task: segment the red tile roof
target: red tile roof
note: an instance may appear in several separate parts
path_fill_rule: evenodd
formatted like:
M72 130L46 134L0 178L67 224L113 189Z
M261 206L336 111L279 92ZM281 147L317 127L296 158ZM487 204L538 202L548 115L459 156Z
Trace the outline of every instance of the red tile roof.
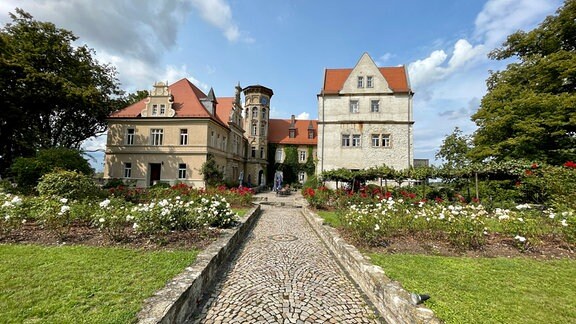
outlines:
M305 145L317 145L318 129L317 120L295 120L295 125L296 131L295 138L289 138L289 131L291 123L291 119L269 119L269 125L268 142L271 143L282 144ZM314 138L310 139L308 137L308 128L311 121L314 132Z
M229 114L231 107L231 102L226 97L222 98L217 98L216 116L212 116L201 103L201 99L207 98L207 95L185 78L183 78L168 87L174 99L172 107L175 111L175 117L196 118L211 118L226 127L228 120L228 116L226 112ZM146 107L145 102L146 98L139 101L127 107L112 113L108 118L140 118L141 111ZM223 113L218 111L223 109Z
M391 90L395 92L410 92L405 67L401 66L402 67L380 67L379 69L381 73L387 81ZM323 92L327 94L336 94L340 92L346 80L353 69L349 68L350 69L326 69L324 79Z
M229 121L230 117L230 114L232 110L235 99L234 97L217 97L216 99L218 103L216 109L216 117L222 122L227 125Z

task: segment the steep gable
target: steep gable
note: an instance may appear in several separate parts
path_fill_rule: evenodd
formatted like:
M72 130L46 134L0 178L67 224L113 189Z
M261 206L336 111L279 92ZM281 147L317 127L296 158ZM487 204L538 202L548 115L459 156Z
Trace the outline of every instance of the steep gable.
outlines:
M366 52L353 69L325 69L324 82L322 92L324 94L360 93L365 92L370 93L375 92L384 93L388 92L401 93L412 92L410 88L408 77L404 66L394 67L377 67L368 54ZM358 76L364 76L364 87L359 89L357 88ZM366 88L367 76L373 76L373 88Z
M167 87L173 98L172 109L174 109L175 113L173 117L203 117L207 118L212 117L203 105L200 100L208 97L191 82L184 78ZM135 103L125 108L112 113L109 118L136 118L141 117L142 110L146 108L148 97Z
M352 70L342 85L341 94L354 93L367 93L371 92L384 93L390 93L392 92L385 77L384 77L375 63L367 53L364 53L356 65ZM372 82L371 86L368 85L368 78L371 78Z

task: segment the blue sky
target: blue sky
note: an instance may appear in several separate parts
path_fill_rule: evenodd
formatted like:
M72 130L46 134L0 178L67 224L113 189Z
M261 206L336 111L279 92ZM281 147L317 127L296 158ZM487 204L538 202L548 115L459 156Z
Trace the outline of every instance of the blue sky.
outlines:
M8 13L20 6L39 20L50 21L63 28L71 30L80 37L79 42L95 49L98 60L116 65L121 87L128 92L150 88L155 81L174 82L185 77L204 90L213 87L217 96L234 96L234 85L260 84L273 89L275 94L271 102L273 118L289 118L292 113L302 118L317 118L317 97L322 84L324 68L352 68L365 51L381 66L407 65L414 92L415 157L433 159L443 138L457 126L469 135L476 129L469 117L477 110L485 91L485 82L490 70L502 70L507 62L490 61L485 54L501 45L507 35L517 30L529 30L537 26L546 16L554 13L562 4L561 0L373 0L366 1L311 0L165 0L145 1L127 0L4 0L0 4L0 23L9 22ZM104 149L105 135L86 142L84 148L91 150ZM96 170L102 170L102 153L94 153Z

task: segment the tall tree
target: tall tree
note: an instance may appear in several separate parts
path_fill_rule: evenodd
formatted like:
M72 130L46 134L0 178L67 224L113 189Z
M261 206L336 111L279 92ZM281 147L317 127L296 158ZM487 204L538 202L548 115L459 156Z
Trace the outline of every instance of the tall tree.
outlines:
M435 157L444 160L443 167L449 169L458 169L467 166L470 162L468 154L471 149L470 144L471 140L470 136L466 135L456 126L453 132L445 137L441 146Z
M110 113L118 108L120 92L115 70L112 66L100 63L93 58L94 51L86 46L77 46L72 44L78 39L72 32L58 28L52 23L35 21L31 15L20 9L16 9L16 14L10 14L12 21L0 29L0 103L3 107L0 116L0 174L5 174L7 169L15 158L33 156L37 150L46 148L59 147L78 149L82 141L89 137L104 131L106 127L105 119Z
M509 64L505 70L492 73L487 82L488 92L482 100L480 109L471 117L479 127L473 136L474 147L471 154L477 161L489 158L499 160L516 159L520 158L545 161L554 164L576 159L576 0L566 0L563 6L553 15L548 17L536 28L529 32L519 31L509 36L503 46L491 52L488 57L498 60L517 58L517 62Z

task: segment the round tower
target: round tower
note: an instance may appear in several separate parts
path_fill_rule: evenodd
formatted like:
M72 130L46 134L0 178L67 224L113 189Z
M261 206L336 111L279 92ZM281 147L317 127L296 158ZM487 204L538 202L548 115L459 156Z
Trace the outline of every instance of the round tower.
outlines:
M250 178L250 182L254 185L265 185L266 181L265 177L268 154L268 136L269 124L270 100L273 95L273 91L266 87L259 85L251 85L243 89L245 100L245 109L244 128L248 143L248 158L247 156L248 166L247 171Z

